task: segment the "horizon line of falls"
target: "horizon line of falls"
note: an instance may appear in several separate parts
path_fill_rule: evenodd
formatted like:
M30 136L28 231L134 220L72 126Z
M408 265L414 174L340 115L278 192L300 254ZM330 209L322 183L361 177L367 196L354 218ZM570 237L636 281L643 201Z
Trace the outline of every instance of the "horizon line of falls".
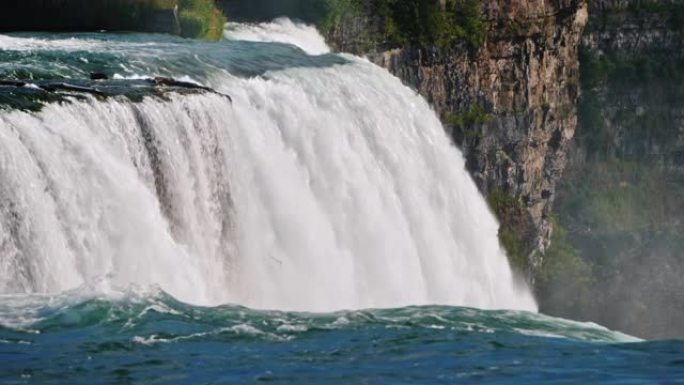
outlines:
M360 59L344 55L345 64L272 70L261 76L237 77L218 70L204 80L213 87L232 95L233 103L218 95L173 95L166 99L149 97L138 103L112 98L102 102L94 99L47 105L39 112L0 111L0 294L57 293L105 281L115 287L158 287L185 302L203 305L231 303L257 308L316 311L436 304L536 311L536 305L528 289L516 281L497 239L498 224L466 171L461 153L451 144L439 120L426 101L386 71ZM281 41L290 29L300 40L305 27L281 20L277 34L269 35L269 23L251 38ZM314 32L307 37L318 43L323 39ZM20 51L22 40L10 40ZM80 42L68 40L68 50ZM44 44L44 50L59 44Z

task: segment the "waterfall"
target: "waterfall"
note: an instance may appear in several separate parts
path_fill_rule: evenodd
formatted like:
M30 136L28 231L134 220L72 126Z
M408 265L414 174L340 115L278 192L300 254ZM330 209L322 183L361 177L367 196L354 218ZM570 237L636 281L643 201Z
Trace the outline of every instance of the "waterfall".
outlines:
M320 68L292 68L252 78L237 78L217 71L209 83L232 96L233 103L218 95L172 95L165 99L149 97L138 103L116 98L47 105L40 112L0 111L0 293L55 293L103 280L122 287L155 285L185 302L207 305L234 303L257 308L316 311L430 304L533 310L537 308L528 289L517 284L497 238L498 224L466 171L462 154L450 143L436 114L426 101L384 70L356 57L344 56L350 63Z
M317 55L329 53L330 49L323 38L314 27L304 24L294 22L287 18L277 18L273 22L267 23L250 24L236 23L228 23L225 30L224 35L227 39L260 42L277 42L289 44L297 46L306 52L312 55Z

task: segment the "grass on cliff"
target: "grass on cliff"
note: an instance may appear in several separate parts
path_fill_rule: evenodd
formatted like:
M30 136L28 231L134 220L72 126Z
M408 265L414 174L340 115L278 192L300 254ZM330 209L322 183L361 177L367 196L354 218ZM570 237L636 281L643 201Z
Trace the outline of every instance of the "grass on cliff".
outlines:
M480 0L447 0L444 8L438 0L372 0L368 1L356 0L327 0L327 15L320 24L322 31L328 32L340 25L342 19L351 15L362 15L366 13L372 17L379 30L377 36L372 36L376 43L385 44L391 46L401 46L413 44L425 47L448 47L460 41L465 41L470 48L475 49L481 46L484 42L486 34L486 24L482 18Z
M348 20L358 20L364 17L364 2L361 0L321 0L323 5L317 7L315 11L321 13L316 17L319 30L325 35L330 36L334 30L345 24ZM371 46L372 44L370 36L356 37L358 39L365 38L365 40L369 40L367 45Z
M554 229L551 241L551 246L546 250L541 268L536 275L536 283L535 288L541 311L546 313L571 317L582 313L581 309L594 306L592 299L592 293L595 288L596 276L593 265L585 260L567 237L567 231L555 218L552 220Z
M495 188L488 192L487 199L490 207L501 223L498 235L500 243L505 250L512 268L518 273L527 277L529 276L530 268L526 252L529 249L526 238L529 234L528 222L526 220L529 216L525 207L521 199L507 193L500 188Z
M222 36L226 19L222 12L217 8L215 0L148 0L146 4L147 9L162 10L172 10L176 5L178 6L177 13L181 36L189 38L196 38L214 40L219 40ZM145 4L145 1L138 1L139 4Z
M179 0L178 3L179 10L178 15L181 31L181 36L186 37L201 38L213 40L219 40L222 36L226 19L222 12L217 8L214 0Z
M485 34L485 24L481 18L480 1L476 0L451 0L446 2L446 6L442 8L439 0L376 0L375 13L384 19L386 38L388 42L403 45L409 43L425 46L432 46L447 47L460 40L466 41L472 48L477 48L484 42Z
M482 125L491 122L492 118L491 114L486 113L485 109L479 105L474 105L469 109L460 113L454 113L448 114L442 118L444 123L452 125L454 130L454 138L472 139L481 138L481 132L480 130Z

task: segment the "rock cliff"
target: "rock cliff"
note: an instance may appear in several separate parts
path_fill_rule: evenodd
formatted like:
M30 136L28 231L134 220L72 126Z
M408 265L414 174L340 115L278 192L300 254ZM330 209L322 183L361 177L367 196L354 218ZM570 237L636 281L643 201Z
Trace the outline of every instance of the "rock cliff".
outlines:
M556 270L543 285L542 310L556 315L591 320L641 337L676 338L684 337L684 282L680 279L684 271L684 140L684 45L681 40L684 29L684 1L597 0L589 4L590 19L581 43L582 95L578 110L579 122L575 140L569 148L567 170L559 188L555 211L570 247L559 254L553 245L546 258L551 261L558 255L574 262ZM572 282L583 281L582 288ZM579 273L576 266L584 266Z

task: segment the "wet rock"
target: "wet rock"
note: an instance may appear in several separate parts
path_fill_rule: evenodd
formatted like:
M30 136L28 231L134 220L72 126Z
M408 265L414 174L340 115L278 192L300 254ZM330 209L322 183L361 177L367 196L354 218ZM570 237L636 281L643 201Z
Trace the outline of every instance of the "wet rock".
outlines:
M93 80L108 80L109 78L109 76L107 74L99 72L92 72L94 73L90 73L90 79Z

